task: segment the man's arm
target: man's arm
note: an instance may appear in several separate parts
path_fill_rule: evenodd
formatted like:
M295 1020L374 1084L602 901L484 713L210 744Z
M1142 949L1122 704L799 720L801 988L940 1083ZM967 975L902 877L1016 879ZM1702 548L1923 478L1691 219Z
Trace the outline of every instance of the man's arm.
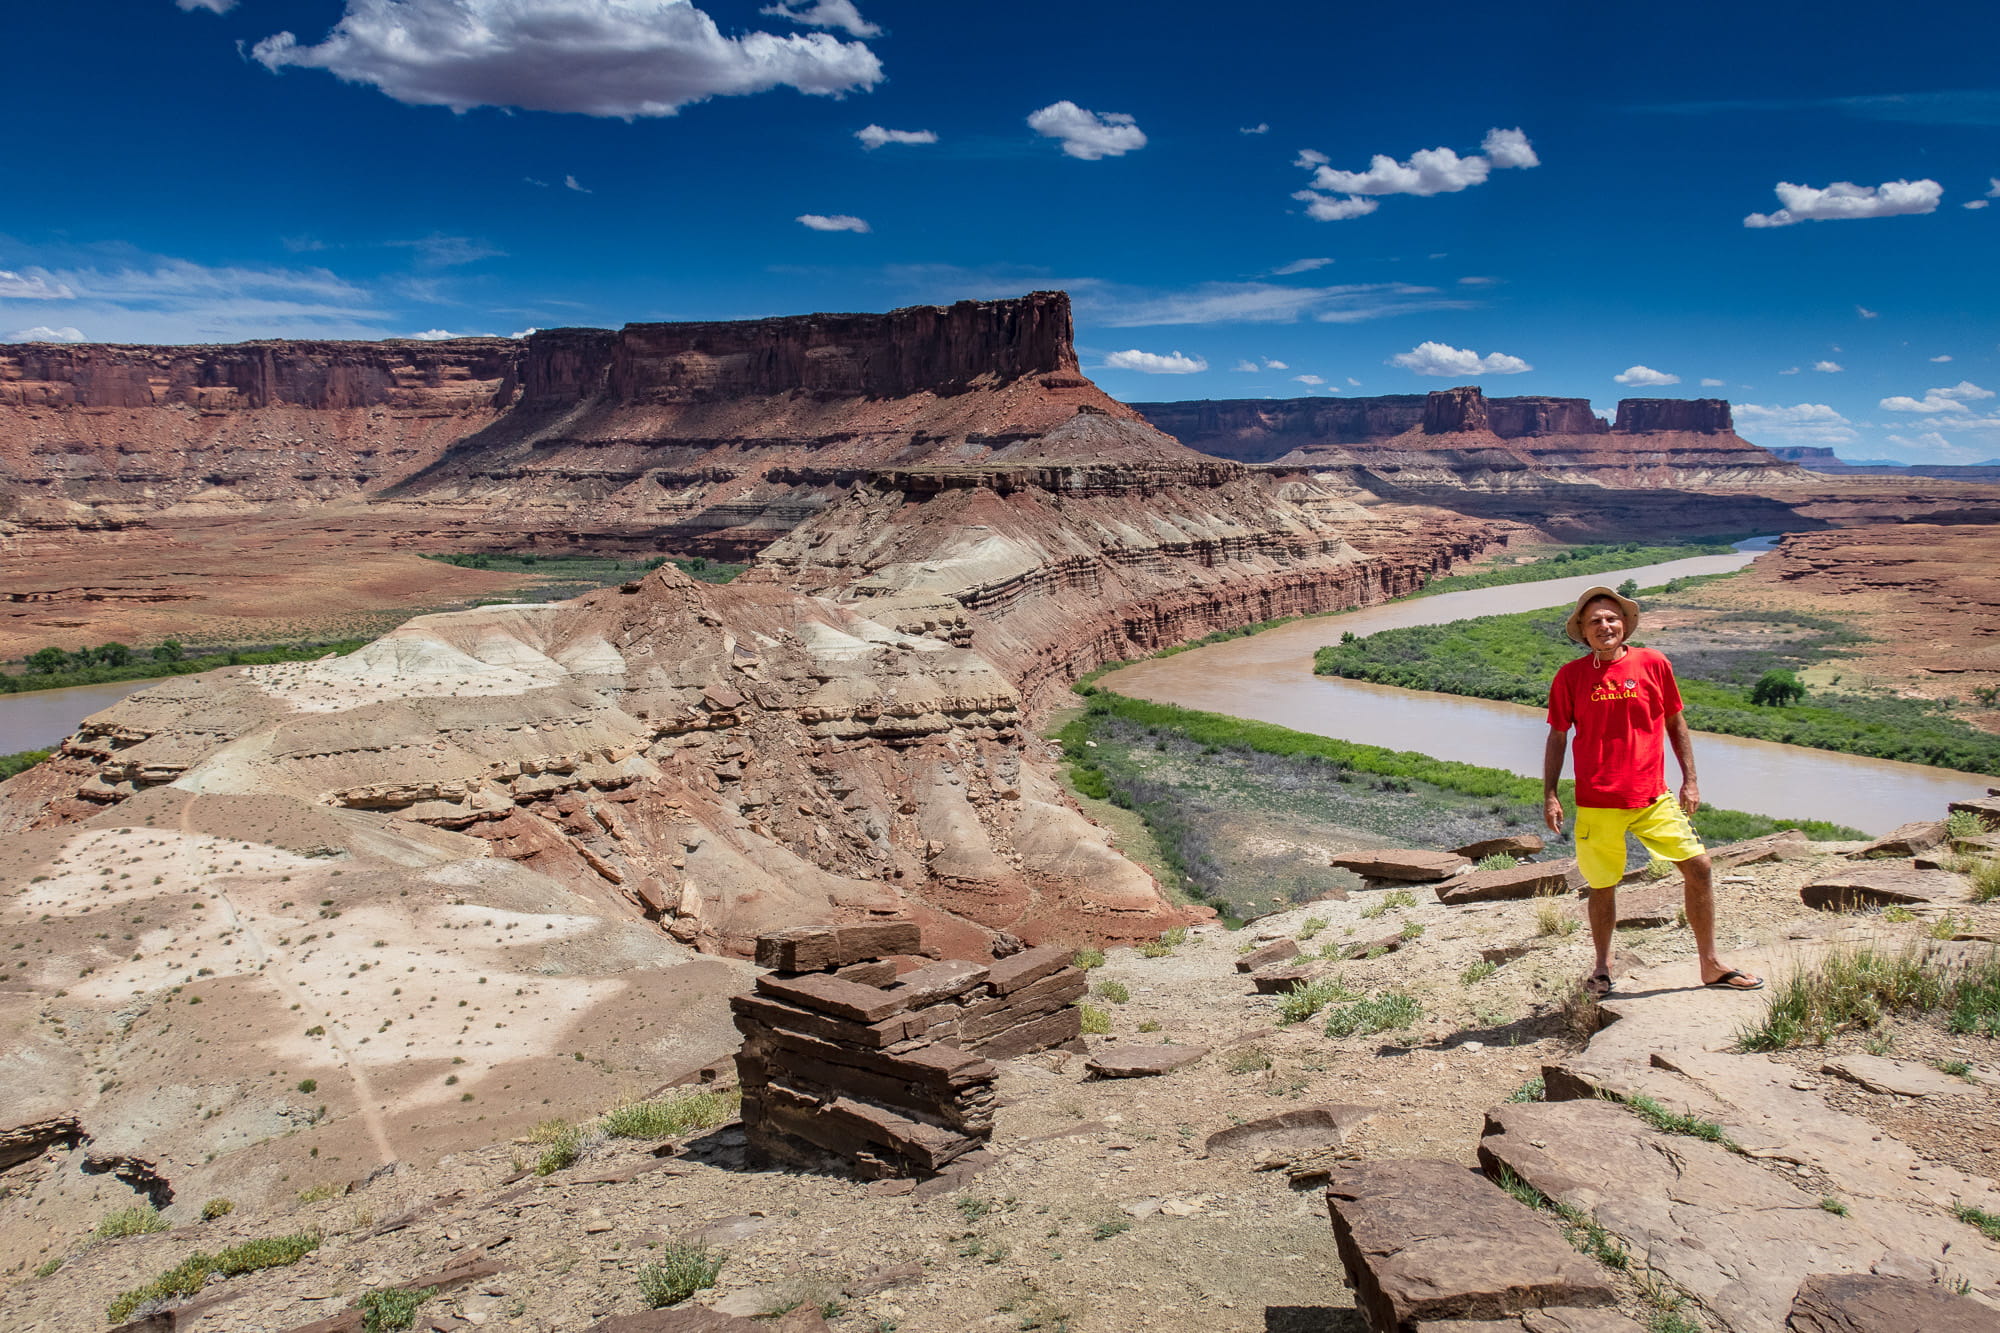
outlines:
M1683 780L1679 793L1679 805L1690 817L1699 808L1700 798L1690 730L1687 726L1684 711L1677 711L1668 715L1665 721L1666 734L1683 774Z
M1561 834L1564 815L1558 794L1558 785L1566 755L1568 730L1551 727L1545 746L1544 763L1544 823L1556 836Z

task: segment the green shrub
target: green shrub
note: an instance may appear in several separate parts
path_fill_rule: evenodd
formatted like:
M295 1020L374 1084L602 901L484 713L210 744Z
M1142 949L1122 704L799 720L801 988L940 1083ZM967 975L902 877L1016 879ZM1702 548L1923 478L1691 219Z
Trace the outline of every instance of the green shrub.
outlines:
M657 1260L640 1268L637 1279L642 1297L650 1308L659 1308L679 1303L697 1291L715 1284L725 1257L710 1252L706 1244L675 1240L661 1246Z
M1106 1010L1094 1005L1079 1003L1077 1007L1080 1015L1081 1031L1086 1034L1097 1035L1105 1035L1111 1031L1110 1013Z
M1475 869L1482 871L1513 868L1520 864L1518 858L1508 853L1494 853L1480 858L1475 865Z
M1329 922L1324 917L1312 916L1302 922L1295 933L1296 939L1302 943L1309 941L1328 926Z
M1953 1216L1979 1229L1989 1240L2000 1242L2000 1214L1995 1214L1970 1205L1959 1203L1952 1206Z
M562 1129L551 1136L534 1169L536 1176L546 1176L574 1165L581 1156L587 1145L586 1133L582 1127L565 1124Z
M1979 836L1989 831L1983 819L1977 812L1969 810L1951 811L1945 820L1947 838L1961 839Z
M340 1183L328 1181L310 1185L299 1190L296 1196L299 1203L315 1203L338 1197L346 1193L346 1186Z
M604 1132L611 1137L643 1139L665 1139L721 1125L735 1115L740 1104L740 1093L719 1091L694 1091L624 1104L605 1113L601 1122Z
M1461 984L1470 985L1489 977L1497 970L1499 964L1483 960L1472 964L1462 971L1459 978Z
M232 1212L235 1206L231 1200L225 1197L218 1197L207 1200L203 1205L200 1214L202 1220L207 1221L215 1220Z
M1130 1230L1133 1224L1129 1218L1116 1218L1100 1222L1093 1228L1092 1239L1096 1241L1104 1241Z
M367 1293L356 1301L356 1306L363 1315L365 1333L390 1333L411 1328L418 1309L436 1294L436 1288L427 1287L414 1289L390 1288Z
M1357 995L1343 987L1336 979L1323 977L1280 995L1277 1010L1278 1021L1285 1025L1302 1021L1315 1015L1332 1003L1357 999Z
M2000 860L1983 860L1970 871L1971 885L1975 901L1982 903L1988 903L2000 897Z
M1102 950L1094 948L1078 948L1072 957L1072 964L1081 969L1088 970L1103 966L1107 959Z
M162 1232L170 1229L170 1224L161 1218L156 1208L149 1203L116 1210L105 1215L97 1225L94 1234L97 1239L118 1239L132 1236Z
M1142 956L1148 958L1155 958L1171 956L1173 951L1171 946L1161 941L1148 941L1140 943L1137 947L1137 952Z
M1516 1089L1506 1100L1510 1103L1526 1103L1543 1101L1545 1094L1545 1081L1543 1075L1536 1075Z
M306 1078L299 1081L296 1087L299 1092L309 1094L316 1092L318 1086L316 1079Z
M215 1254L197 1252L144 1285L119 1294L107 1308L107 1323L124 1323L139 1306L158 1301L189 1297L202 1290L210 1275L232 1276L293 1263L319 1246L321 1238L317 1232L303 1232L290 1235L256 1239L223 1250Z
M1738 1047L1751 1051L1777 1050L1807 1044L1823 1044L1839 1031L1880 1026L1895 1012L1920 1013L1944 1010L1951 1032L2000 1036L2000 950L1988 951L1982 958L1958 967L1940 965L1926 947L1910 947L1895 953L1868 944L1829 951L1816 966L1796 972L1775 988L1765 1017L1739 1034Z
M1094 984L1091 989L1093 994L1114 1003L1124 1003L1130 1000L1130 990L1124 983L1113 980L1103 980Z
M1344 1037L1352 1035L1366 1035L1408 1027L1415 1023L1422 1013L1421 1007L1413 997L1398 991L1330 1010L1324 1030L1328 1037Z
M33 1271L33 1275L38 1278L48 1277L59 1271L65 1261L65 1256L57 1256L46 1261L36 1267Z
M1188 928L1184 926L1175 926L1160 933L1159 942L1169 948L1175 948L1185 943L1188 937Z

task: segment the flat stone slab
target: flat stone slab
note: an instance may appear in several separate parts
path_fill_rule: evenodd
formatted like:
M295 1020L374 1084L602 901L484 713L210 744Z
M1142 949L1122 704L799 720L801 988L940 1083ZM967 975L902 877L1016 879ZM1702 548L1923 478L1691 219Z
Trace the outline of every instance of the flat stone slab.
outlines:
M1796 830L1782 830L1709 850L1712 869L1718 870L1768 862L1806 855L1811 850L1809 841L1803 833Z
M1208 1053L1208 1047L1177 1045L1121 1045L1102 1048L1085 1063L1088 1070L1102 1077L1138 1077L1164 1075L1200 1059Z
M1857 860L1912 857L1941 846L1946 840L1946 826L1943 820L1915 821L1902 825L1858 850L1848 854L1848 859Z
M2000 1311L1940 1285L1901 1277L1843 1273L1813 1275L1800 1285L1786 1328L1794 1333L1991 1333L2000 1327Z
M1406 941L1399 932L1367 941L1358 941L1345 946L1341 953L1341 959L1349 961L1384 955L1399 950Z
M1370 850L1350 853L1330 858L1331 866L1348 869L1367 878L1409 883L1441 880L1469 866L1470 862L1458 853L1421 850Z
M1304 966L1277 966L1264 969L1253 974L1252 979L1255 990L1260 994L1284 994L1309 984L1313 977L1315 969Z
M1484 840L1453 849L1454 854L1475 861L1490 855L1508 855L1523 857L1539 854L1545 847L1545 841L1541 836L1531 833L1503 836Z
M1419 1321L1410 1327L1411 1333L1646 1333L1645 1327L1611 1309L1561 1307L1531 1311L1519 1317L1501 1320L1448 1321Z
M1217 1131L1205 1140L1205 1154L1229 1156L1277 1151L1311 1150L1343 1144L1350 1129L1377 1113L1373 1106L1342 1104L1323 1104L1291 1110Z
M1947 808L1948 813L1968 812L1980 815L1991 829L2000 830L2000 794L1990 794L1983 798L1974 798L1950 803Z
M1684 904L1684 889L1679 877L1670 880L1648 881L1619 887L1616 891L1616 926L1623 928L1650 928L1674 925ZM1568 904L1569 915L1588 923L1588 898L1578 896Z
M1568 889L1571 875L1577 868L1574 859L1549 862L1527 863L1510 868L1470 873L1437 885L1435 891L1440 902L1452 905L1484 901L1533 898L1545 894L1561 893Z
M1459 1164L1419 1159L1333 1164L1326 1195L1338 1248L1358 1305L1375 1331L1401 1330L1423 1319L1499 1319L1547 1306L1592 1307L1612 1305L1616 1296L1605 1269L1572 1249L1552 1221Z
M1298 944L1289 937L1268 943L1238 957L1234 966L1239 973L1250 973L1295 957L1301 952Z
M1854 911L1872 907L1896 905L1958 905L1971 902L1970 882L1965 876L1942 870L1920 869L1907 860L1859 864L1819 878L1799 890L1805 905L1825 911Z
M1911 1097L1948 1096L1977 1091L1977 1085L1915 1062L1883 1058L1855 1052L1828 1062L1821 1067L1821 1072L1855 1083L1873 1092Z

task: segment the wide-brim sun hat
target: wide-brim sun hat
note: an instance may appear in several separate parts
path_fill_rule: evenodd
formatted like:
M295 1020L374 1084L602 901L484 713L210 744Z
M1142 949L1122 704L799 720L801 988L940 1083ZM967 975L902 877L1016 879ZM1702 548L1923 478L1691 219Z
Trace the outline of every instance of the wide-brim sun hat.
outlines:
M1637 632L1640 619L1640 605L1609 587L1593 586L1580 595L1565 625L1566 634L1574 642L1588 644L1582 632L1581 621L1586 606L1597 598L1609 598L1618 605L1624 620L1628 639Z

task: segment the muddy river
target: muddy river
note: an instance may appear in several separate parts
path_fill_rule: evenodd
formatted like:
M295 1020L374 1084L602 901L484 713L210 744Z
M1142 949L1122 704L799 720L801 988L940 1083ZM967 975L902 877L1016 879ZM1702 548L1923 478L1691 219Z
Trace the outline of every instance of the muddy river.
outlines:
M82 719L143 688L160 683L151 679L118 682L0 696L0 754L51 748L68 736Z
M1294 623L1262 633L1136 664L1100 678L1103 686L1129 696L1282 725L1298 730L1538 776L1547 729L1542 710L1502 702L1410 690L1312 674L1314 651L1348 631L1364 636L1387 629L1566 605L1589 586L1632 578L1653 587L1672 577L1740 569L1775 539L1743 543L1737 554L1686 559L1626 571L1443 594ZM1983 794L1995 781L1978 775L1709 733L1697 733L1696 757L1703 798L1710 804L1784 818L1819 818L1880 834L1909 820L1941 818L1948 801Z

